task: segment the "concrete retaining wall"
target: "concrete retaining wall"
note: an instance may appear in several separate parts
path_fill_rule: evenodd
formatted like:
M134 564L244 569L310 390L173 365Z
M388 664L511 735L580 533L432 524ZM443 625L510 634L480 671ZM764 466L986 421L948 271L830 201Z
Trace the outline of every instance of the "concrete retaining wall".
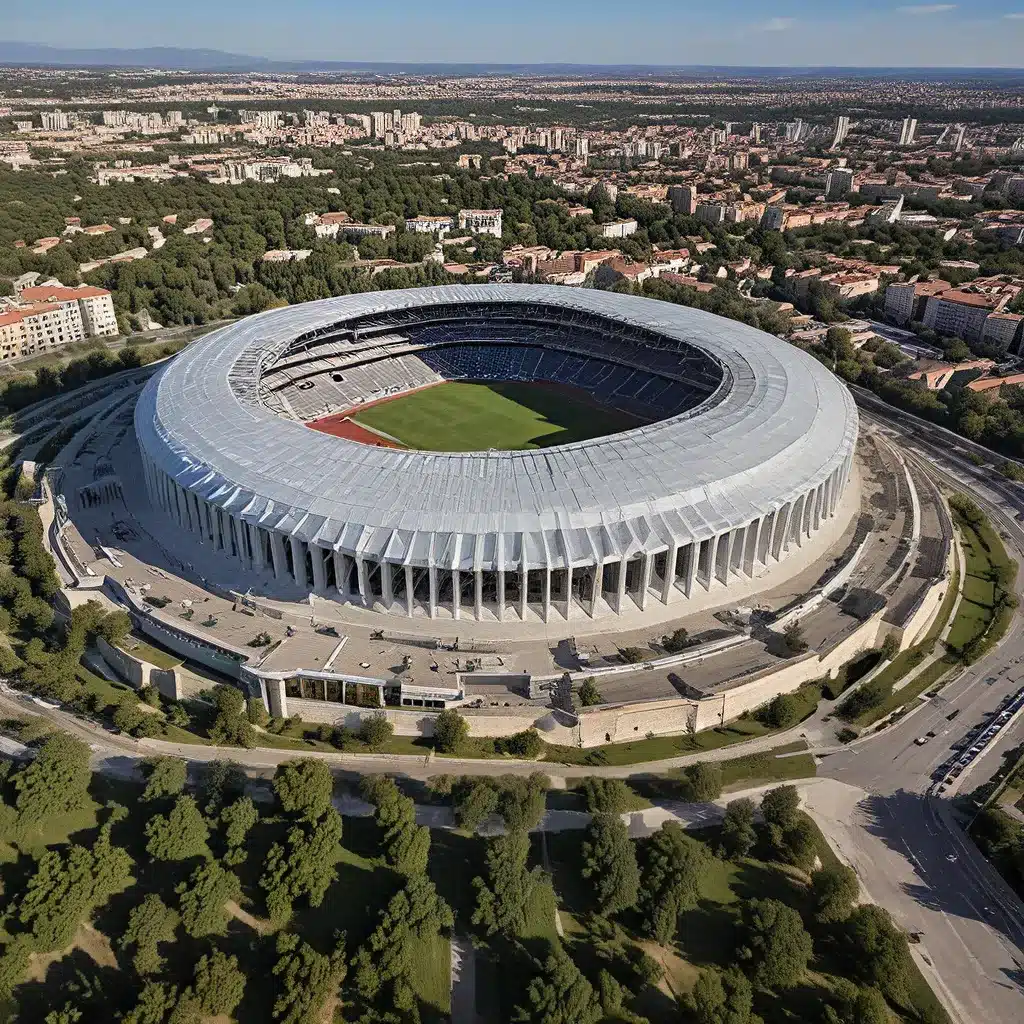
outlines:
M97 648L103 659L119 678L138 689L153 685L163 696L173 700L180 700L183 695L183 688L181 674L178 668L163 669L109 644L101 635L96 641Z

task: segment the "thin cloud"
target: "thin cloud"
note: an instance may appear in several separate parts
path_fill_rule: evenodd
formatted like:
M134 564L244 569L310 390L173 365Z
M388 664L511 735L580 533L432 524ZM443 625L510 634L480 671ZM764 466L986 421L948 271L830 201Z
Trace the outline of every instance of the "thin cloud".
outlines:
M796 23L796 19L788 17L775 17L759 26L762 31L771 32L776 32L785 31L793 27Z
M1024 20L1024 12L1011 12L1004 15L1004 18L1010 20Z
M957 9L957 4L943 4L937 3L935 4L907 5L898 7L897 10L900 13L915 15L930 15L944 13Z

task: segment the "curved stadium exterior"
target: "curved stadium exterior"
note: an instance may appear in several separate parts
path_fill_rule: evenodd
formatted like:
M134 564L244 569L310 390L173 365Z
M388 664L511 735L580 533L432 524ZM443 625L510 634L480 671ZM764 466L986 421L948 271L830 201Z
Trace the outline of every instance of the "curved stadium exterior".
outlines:
M397 615L533 621L632 611L678 602L680 617L697 596L743 583L788 557L835 515L851 472L859 421L848 390L817 361L784 342L747 326L685 307L608 292L527 285L462 285L345 296L252 316L191 345L149 381L136 407L135 421L149 495L181 527L245 565L256 585L259 576ZM616 434L535 451L427 452L375 446L309 429L305 422L441 380L544 380L585 389L597 402L634 414L644 425Z

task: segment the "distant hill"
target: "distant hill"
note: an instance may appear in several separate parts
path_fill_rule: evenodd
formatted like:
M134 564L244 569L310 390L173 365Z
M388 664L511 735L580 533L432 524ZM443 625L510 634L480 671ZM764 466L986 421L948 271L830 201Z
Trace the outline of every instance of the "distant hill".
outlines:
M234 71L444 74L458 75L519 74L584 76L610 75L642 77L667 74L710 77L801 77L827 75L867 77L904 77L941 79L970 78L1015 79L1022 77L1022 70L1002 69L786 67L747 67L712 65L598 65L563 63L432 63L422 62L278 60L217 50L170 47L121 48L64 48L29 42L0 41L0 65L15 65L138 68L199 71Z

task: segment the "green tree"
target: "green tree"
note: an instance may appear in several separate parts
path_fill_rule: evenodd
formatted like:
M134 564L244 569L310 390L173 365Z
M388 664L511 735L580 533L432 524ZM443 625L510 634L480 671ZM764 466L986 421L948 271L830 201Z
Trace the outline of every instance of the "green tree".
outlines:
M176 929L180 921L179 913L165 905L158 895L150 893L130 913L127 928L120 941L121 948L128 950L134 948L132 963L137 973L142 976L157 974L163 970L165 962L158 949L160 944L173 942Z
M526 907L539 880L539 871L526 869L530 846L528 834L519 830L489 839L485 856L485 877L475 877L472 883L477 893L477 903L472 918L473 923L483 927L489 936L499 932L510 939L520 935L526 927Z
M588 811L592 813L622 814L634 805L635 795L627 783L620 779L589 776L583 779L579 787Z
M469 736L469 728L465 718L454 709L445 709L438 714L434 722L433 740L435 748L442 753L454 754L459 751Z
M179 796L185 788L186 780L186 762L178 758L162 756L148 759L143 763L146 776L146 786L142 798L145 802Z
M594 677L585 678L578 691L580 703L585 707L599 705L602 701L602 696L596 684Z
M775 697L765 706L757 712L758 719L770 728L783 729L795 724L799 719L800 703L794 694L780 694Z
M866 985L877 987L887 998L898 1003L905 1002L913 967L906 937L893 923L887 911L873 904L866 904L854 908L847 917L844 927L846 937L845 944L853 977Z
M415 818L416 811L414 802L400 792L392 779L385 777L366 777L363 781L363 793L376 808L376 821L384 831L383 840L386 859L396 870L408 875L425 873L429 854L430 840L429 829L424 826L417 826Z
M826 1006L823 1024L892 1024L894 1018L882 993L874 988L861 988L847 996L844 996L838 1006Z
M212 934L224 934L229 918L225 904L229 901L237 901L241 896L241 886L237 875L223 867L215 861L206 861L195 870L187 882L181 883L175 890L179 898L179 906L182 922L187 933L195 939Z
M709 802L715 800L721 795L722 785L722 774L721 769L717 764L710 762L698 762L684 770L684 799L690 802Z
M800 654L804 652L808 649L808 644L804 636L803 628L798 620L793 620L786 625L783 630L783 639L784 645L788 653L792 655Z
M208 763L205 768L202 785L202 797L207 815L216 816L223 806L245 793L246 781L245 774L239 765L231 761L217 760Z
M185 860L208 855L209 828L193 797L181 794L168 815L156 815L147 822L145 829L147 840L147 852L156 860Z
M479 780L474 781L466 780L466 782L458 784L453 791L453 807L456 822L460 828L473 833L485 819L495 811L498 801L498 794L494 787L485 781Z
M345 979L347 968L343 941L338 941L330 954L319 953L295 934L280 933L277 939L278 960L272 970L280 986L272 1011L272 1018L282 1024L306 1024L319 1019L324 1006Z
M282 922L289 918L295 900L305 896L311 906L319 906L327 890L336 877L335 865L342 834L341 816L332 808L321 818L312 824L304 822L295 825L289 830L285 844L275 843L267 854L260 883L266 894L268 911L273 921Z
M688 631L681 627L674 630L672 634L667 635L662 638L662 645L665 651L670 654L678 653L688 648L692 643Z
M14 774L13 783L17 794L15 802L20 827L37 825L54 816L81 810L89 804L88 787L91 781L90 752L87 745L62 732L57 732L45 740L39 748L35 758Z
M710 856L704 845L688 837L677 822L666 822L647 842L643 849L639 906L644 931L663 945L670 943L675 935L679 913L696 905L701 881L710 861Z
M133 1009L122 1018L122 1024L163 1024L168 1014L174 1010L178 1001L178 991L175 986L151 981L146 983L141 991Z
M606 813L597 813L588 828L587 837L582 846L583 863L581 872L583 877L591 882L598 914L609 916L636 905L639 894L640 875L633 844L630 840L626 826L617 815Z
M232 849L242 846L249 832L259 820L259 812L250 797L244 796L225 807L221 814L221 821L225 828L225 841L228 847Z
M78 1024L82 1019L82 1013L70 1003L66 1003L62 1008L54 1010L48 1013L44 1019L44 1024Z
M738 951L739 958L749 964L752 981L756 986L773 991L793 987L803 977L813 951L812 940L805 928L798 912L777 900L755 898L745 904L742 911L742 924L743 944Z
M199 1008L204 1015L230 1017L243 998L246 984L246 975L240 970L237 957L216 949L210 954L204 954L196 964L193 990Z
M0 997L9 998L13 990L23 979L28 968L31 956L34 951L32 937L24 932L13 936L0 949Z
M502 778L499 793L497 811L503 819L507 829L511 831L530 831L539 825L544 815L546 803L546 794L549 784L549 778L542 773L536 772L525 778L518 776L507 776Z
M215 686L213 693L213 701L216 713L209 731L210 738L217 744L230 744L249 747L254 745L251 726L247 714L245 696L236 686L225 684Z
M379 749L391 739L394 733L394 726L382 711L369 716L362 721L358 734L360 740L372 749Z
M748 1024L752 1021L753 1005L753 990L746 976L737 967L729 967L721 972L711 969L702 971L690 994L686 998L684 1004L697 1024Z
M729 857L738 858L746 856L756 844L757 834L754 824L755 805L747 797L729 802L723 817L720 840L721 844L721 853Z
M590 983L563 948L559 945L544 962L541 973L532 979L526 990L526 1004L515 1008L512 1020L524 1024L597 1024L603 1015L600 999Z
M280 765L275 772L273 783L275 793L282 808L286 813L293 814L312 822L323 816L331 806L334 783L329 767L322 761L309 758L288 761Z
M845 865L823 866L812 873L811 882L815 919L823 924L833 924L844 920L848 917L859 894L859 882L853 869Z
M899 653L899 641L895 633L889 631L886 635L881 646L880 651L882 660L892 661Z

